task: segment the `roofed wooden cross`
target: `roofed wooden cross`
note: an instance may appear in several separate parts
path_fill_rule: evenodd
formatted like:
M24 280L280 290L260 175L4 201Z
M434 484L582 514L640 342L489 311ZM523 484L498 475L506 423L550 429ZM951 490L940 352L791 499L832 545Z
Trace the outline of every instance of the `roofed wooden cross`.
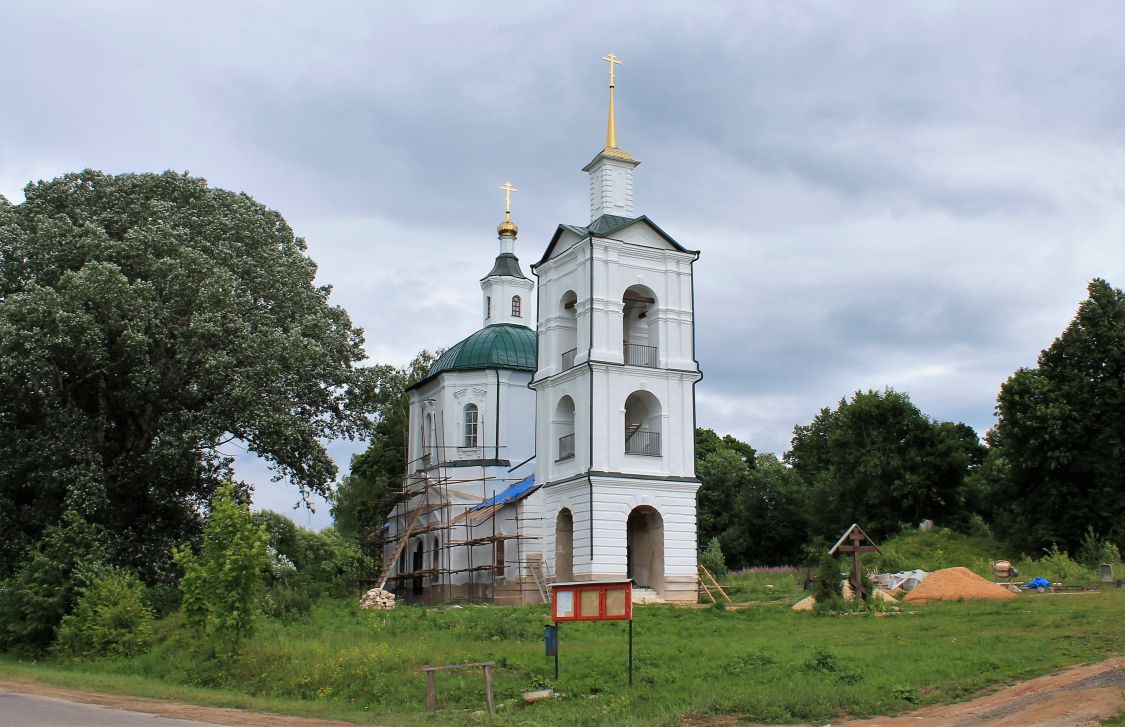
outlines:
M881 552L871 539L863 532L858 523L854 523L841 537L829 551L830 556L840 553L852 553L853 566L849 581L857 597L866 601L870 595L863 584L860 558L862 552Z

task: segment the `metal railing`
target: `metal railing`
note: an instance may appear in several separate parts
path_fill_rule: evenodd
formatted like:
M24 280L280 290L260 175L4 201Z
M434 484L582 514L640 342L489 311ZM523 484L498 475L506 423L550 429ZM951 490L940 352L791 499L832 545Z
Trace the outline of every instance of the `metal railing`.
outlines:
M572 432L559 438L559 447L557 461L561 461L575 458L575 436Z
M658 368L657 355L658 351L657 347L638 344L627 343L623 343L624 357L624 363L628 365L640 366L654 368Z
M567 370L574 366L577 350L576 348L565 352L561 355L562 363L562 370Z
M660 432L654 431L631 430L626 427L625 436L625 453L652 456L661 456Z

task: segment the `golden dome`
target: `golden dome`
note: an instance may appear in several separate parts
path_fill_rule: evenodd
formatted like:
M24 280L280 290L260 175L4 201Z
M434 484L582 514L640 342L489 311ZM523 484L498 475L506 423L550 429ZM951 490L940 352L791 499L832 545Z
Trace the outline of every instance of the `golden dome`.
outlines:
M515 238L518 233L518 226L510 219L510 213L505 212L505 217L501 224L497 228L497 232L500 237L510 237Z

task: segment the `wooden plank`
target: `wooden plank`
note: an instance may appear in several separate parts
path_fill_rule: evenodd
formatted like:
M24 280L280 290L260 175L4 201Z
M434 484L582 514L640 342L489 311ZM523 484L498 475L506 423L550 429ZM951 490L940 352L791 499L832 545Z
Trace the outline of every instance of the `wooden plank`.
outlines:
M428 670L426 674L427 682L427 695L426 700L428 711L436 711L436 679L434 670Z
M487 664L484 668L484 680L486 700L488 711L490 715L494 715L495 711L494 706L492 679L492 666Z
M457 669L491 667L495 665L495 662L490 661L483 662L448 665L427 665L422 667L422 670L428 672L445 671Z
M697 580L699 584L703 589L705 593L710 599L713 603L717 604L717 601L705 582L702 577Z

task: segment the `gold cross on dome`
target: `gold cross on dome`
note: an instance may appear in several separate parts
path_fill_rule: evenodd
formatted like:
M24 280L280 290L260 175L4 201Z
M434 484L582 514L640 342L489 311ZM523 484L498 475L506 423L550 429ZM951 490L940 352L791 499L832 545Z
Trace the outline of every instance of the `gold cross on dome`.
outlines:
M621 64L620 60L612 51L608 55L603 57L602 60L609 62L609 77L610 87L614 87L614 81L615 77L614 70L614 66Z
M513 186L510 181L506 181L503 185L499 187L500 190L505 191L506 213L510 213L510 194L519 190Z

